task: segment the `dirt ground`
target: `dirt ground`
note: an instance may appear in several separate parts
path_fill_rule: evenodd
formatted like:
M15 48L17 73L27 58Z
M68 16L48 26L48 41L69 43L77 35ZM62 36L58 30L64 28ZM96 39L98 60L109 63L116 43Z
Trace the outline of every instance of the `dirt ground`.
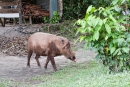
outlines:
M43 67L45 63L46 57L43 57L43 55L40 59L40 62L42 66L42 68L39 68L36 63L34 56L34 55L32 56L31 61L31 68L26 67L27 60L27 56L26 47L27 39L30 34L21 33L17 31L18 27L18 26L8 26L4 27L0 27L0 79L5 79L7 78L11 80L24 80L31 77L45 74L52 73L53 73L53 69L51 65L51 63L49 63L48 68L46 71ZM92 51L88 50L83 50L82 48L78 48L77 52L76 50L76 55L77 61L76 63L81 63L89 60L94 59L95 55L96 54ZM63 68L65 66L69 65L71 63L75 63L71 61L67 59L63 56L59 56L55 58L56 65L58 69L59 70ZM42 28L41 26L37 25L34 26L31 26L31 27L29 31L37 32L39 30L36 30ZM14 41L11 40L13 39ZM77 44L79 44L78 42ZM24 48L21 48L22 47ZM24 50L21 50L22 49Z

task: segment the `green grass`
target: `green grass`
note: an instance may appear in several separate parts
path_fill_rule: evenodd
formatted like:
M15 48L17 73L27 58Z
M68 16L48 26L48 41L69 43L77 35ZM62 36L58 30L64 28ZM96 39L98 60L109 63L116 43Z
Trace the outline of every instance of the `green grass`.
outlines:
M0 83L0 87L17 87L19 84L19 82L13 82L7 79L3 79L3 81L1 78Z
M30 78L28 82L24 82L24 84L20 83L20 87L129 87L130 85L130 73L128 72L113 74L109 74L109 73L108 69L99 64L94 61L91 60L80 64L73 63L68 66L64 67L60 70L59 71L54 73L50 73L43 75ZM15 87L14 85L12 86L13 82L12 82L8 80L0 82L0 87ZM15 85L17 85L16 83Z
M93 61L88 61L90 62L86 62L81 64L71 64L71 65L66 67L59 71L51 75L45 76L34 77L30 80L38 80L42 81L42 83L34 85L36 86L34 87L129 87L130 85L130 74L128 73L109 74L108 71L108 69L102 66L97 64L97 63Z

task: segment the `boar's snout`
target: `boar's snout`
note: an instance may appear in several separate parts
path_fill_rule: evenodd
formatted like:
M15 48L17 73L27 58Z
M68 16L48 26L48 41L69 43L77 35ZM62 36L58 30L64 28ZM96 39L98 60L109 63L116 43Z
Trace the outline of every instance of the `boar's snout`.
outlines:
M67 58L71 60L75 62L76 62L76 57L74 56Z
M68 57L68 59L72 60L72 61L76 62L75 52L73 52L71 51Z

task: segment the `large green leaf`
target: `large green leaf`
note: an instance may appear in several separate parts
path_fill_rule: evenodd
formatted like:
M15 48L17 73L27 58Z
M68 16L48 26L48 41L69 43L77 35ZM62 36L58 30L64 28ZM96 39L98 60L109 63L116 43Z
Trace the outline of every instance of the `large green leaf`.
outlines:
M119 38L118 40L117 38L118 44L118 46L122 45L125 41L125 39L123 38Z
M99 18L95 18L97 19L93 20L93 27L96 27L100 19Z
M105 40L107 40L109 38L108 35L106 35Z
M129 36L126 40L129 44L130 42L130 38Z
M99 31L97 29L94 33L93 40L98 40L99 38Z
M117 48L114 47L110 48L110 53L113 54L116 49Z
M86 13L87 13L90 14L88 13L92 10L92 6L91 4L88 8Z
M111 15L109 17L112 21L116 23L117 22L115 18Z
M112 33L111 32L111 29L109 25L107 24L105 24L105 27L108 34Z
M88 25L92 26L92 21L91 20L93 19L93 15L92 15L88 17L86 23L87 21Z
M103 19L103 22L105 25L108 18L104 18L106 19Z
M102 26L103 24L103 20L99 20L99 25Z
M120 48L118 48L118 50L117 48L113 54L113 56L118 55L120 52Z
M118 0L113 0L112 3L114 5L116 5L118 2Z
M129 47L123 47L122 49L125 53L129 53L130 49Z
M86 26L86 21L82 20L81 22L82 28L85 28Z

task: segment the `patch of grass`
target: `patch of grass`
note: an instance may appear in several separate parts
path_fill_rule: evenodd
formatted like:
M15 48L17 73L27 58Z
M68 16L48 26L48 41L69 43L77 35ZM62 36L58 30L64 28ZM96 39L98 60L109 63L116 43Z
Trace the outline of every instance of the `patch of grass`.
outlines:
M33 87L129 87L130 85L130 73L128 72L113 74L109 74L109 72L107 68L101 65L93 60L89 61L82 63L79 64L73 63L68 66L63 67L62 69L57 72L53 73L50 73L43 75L30 78L27 82L21 83L18 86L15 82L15 85L14 82L8 80L2 81L0 83L0 87Z
M0 87L17 87L19 83L17 82L13 82L7 79L3 79L5 80L0 80Z
M32 80L41 80L43 83L35 85L35 87L42 87L40 86L47 87L84 87L87 83L87 78L90 78L96 76L100 76L101 74L105 74L106 72L107 71L102 69L104 68L99 67L97 63L94 61L88 61L90 62L86 62L81 64L71 64L71 65L64 68L63 69L58 71L59 72L56 72L52 75L41 76L32 78Z
M34 77L30 80L38 80L42 81L42 83L34 85L36 86L34 87L129 87L130 85L130 75L127 71L127 73L109 74L109 73L108 69L104 67L101 65L100 65L94 61L89 61L84 63L78 64L71 64L71 65L66 67L61 70L58 70L60 71L54 73L54 74L49 75L45 75L36 77Z

